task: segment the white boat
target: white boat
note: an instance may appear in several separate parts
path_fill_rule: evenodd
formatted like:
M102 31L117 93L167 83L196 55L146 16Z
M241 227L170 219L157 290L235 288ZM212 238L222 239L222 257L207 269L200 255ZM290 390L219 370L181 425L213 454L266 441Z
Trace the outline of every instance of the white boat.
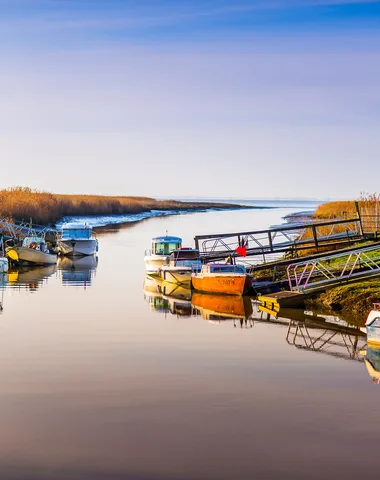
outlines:
M8 270L8 259L5 257L0 257L0 273L6 273Z
M189 284L190 287L192 271L200 271L202 265L199 250L190 248L181 248L173 251L170 255L169 260L167 265L163 265L160 270L161 277L164 281L177 284Z
M374 303L374 307L369 313L364 327L360 328L367 336L367 345L373 346L380 347L380 303Z
M24 263L28 263L38 265L49 265L57 263L57 254L51 253L46 245L44 237L32 236L29 237L25 237L21 246L6 247L6 256L12 260L21 264Z
M98 250L98 241L93 235L92 228L86 225L78 226L66 224L62 228L58 241L58 249L61 254L71 256L77 256L94 255Z
M170 256L171 252L180 248L182 244L182 239L178 237L172 236L163 236L159 237L152 238L152 249L146 250L144 259L146 271L149 273L158 272L162 266L168 263Z

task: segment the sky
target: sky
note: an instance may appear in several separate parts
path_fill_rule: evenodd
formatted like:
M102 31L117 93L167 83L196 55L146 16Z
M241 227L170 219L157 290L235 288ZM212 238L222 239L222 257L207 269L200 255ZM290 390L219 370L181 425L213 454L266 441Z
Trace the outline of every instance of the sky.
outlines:
M52 192L171 197L186 196L244 198L357 198L361 192L379 192L380 154L380 0L0 0L0 189L20 185Z

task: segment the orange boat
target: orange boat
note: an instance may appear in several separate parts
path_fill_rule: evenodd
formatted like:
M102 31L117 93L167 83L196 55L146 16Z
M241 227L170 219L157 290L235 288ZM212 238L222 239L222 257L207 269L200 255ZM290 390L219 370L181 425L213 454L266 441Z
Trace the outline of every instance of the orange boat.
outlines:
M245 267L241 265L217 264L210 264L206 265L203 265L201 271L195 272L192 273L192 285L194 289L201 292L222 294L235 295L242 295L248 291L252 284L252 278L247 275Z

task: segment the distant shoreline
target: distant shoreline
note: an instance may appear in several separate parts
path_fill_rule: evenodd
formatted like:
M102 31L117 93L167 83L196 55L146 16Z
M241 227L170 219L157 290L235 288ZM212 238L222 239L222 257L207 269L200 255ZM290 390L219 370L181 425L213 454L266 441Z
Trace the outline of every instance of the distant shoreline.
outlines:
M0 217L42 225L56 225L61 223L64 218L86 217L90 218L106 216L115 218L119 216L143 215L154 216L154 212L167 212L200 211L210 209L218 210L252 208L251 206L221 202L186 202L175 200L158 200L148 197L109 196L95 195L78 195L56 194L38 191L25 187L16 187L0 191Z
M55 224L57 228L61 228L63 224L67 223L81 225L85 223L89 226L95 228L101 228L137 222L151 218L158 218L166 216L171 216L183 214L208 212L217 211L242 210L248 209L253 210L272 209L276 207L259 207L239 205L233 206L229 205L217 206L210 205L208 206L195 206L192 208L181 208L170 210L155 210L153 209L147 212L134 213L122 215L109 215L75 216L65 217Z

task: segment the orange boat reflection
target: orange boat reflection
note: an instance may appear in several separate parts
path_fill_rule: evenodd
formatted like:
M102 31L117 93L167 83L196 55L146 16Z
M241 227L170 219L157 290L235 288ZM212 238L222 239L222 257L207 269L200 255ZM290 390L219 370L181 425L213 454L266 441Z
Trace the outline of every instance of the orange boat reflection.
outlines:
M207 294L195 292L192 297L192 306L199 310L203 318L207 320L224 319L228 318L233 319L247 319L252 313L252 303L250 298L239 296L228 296L213 294Z

